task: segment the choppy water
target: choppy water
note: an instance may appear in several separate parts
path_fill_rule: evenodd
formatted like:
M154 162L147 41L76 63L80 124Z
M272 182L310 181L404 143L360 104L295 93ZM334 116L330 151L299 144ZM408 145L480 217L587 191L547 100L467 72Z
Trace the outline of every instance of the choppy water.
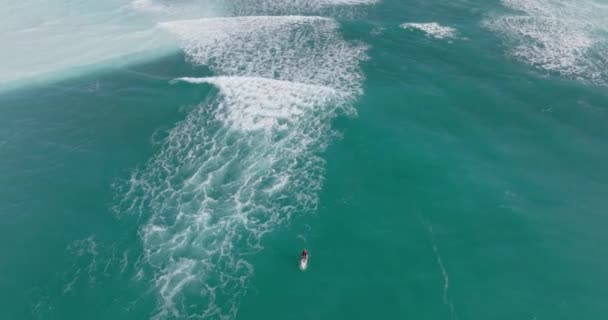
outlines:
M463 1L317 0L309 1L184 1L138 0L92 4L76 1L39 4L33 1L10 2L1 8L10 18L0 23L0 41L10 48L0 54L0 151L1 155L0 232L4 258L0 264L2 319L339 319L344 318L489 319L595 319L607 314L607 260L602 253L608 239L602 228L605 223L608 155L606 125L608 49L608 4L599 1L547 0ZM297 269L298 253L305 246L312 253L308 271Z

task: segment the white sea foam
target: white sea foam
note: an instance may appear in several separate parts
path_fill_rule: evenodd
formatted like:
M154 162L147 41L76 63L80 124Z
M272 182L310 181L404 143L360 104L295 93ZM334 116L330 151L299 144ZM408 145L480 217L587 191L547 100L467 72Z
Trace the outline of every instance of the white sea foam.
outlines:
M170 22L160 25L174 33L182 40L184 49L192 62L212 67L216 74L261 77L331 87L346 93L360 93L361 75L358 71L358 63L364 56L365 47L361 45L353 45L341 39L338 33L338 25L334 20L320 17L288 16L255 16L251 17L217 18Z
M230 1L218 0L208 0L204 1L188 0L183 1L155 0L136 0L131 4L135 8L175 16L193 16L193 13L197 13L196 17L225 16L240 16L266 14L276 15L301 14L305 13L310 14L324 12L328 10L332 11L337 7L348 7L348 11L352 11L354 6L364 6L376 3L379 0L266 0L234 0Z
M431 22L429 23L404 23L400 25L402 29L411 30L418 30L424 32L429 37L438 39L453 38L456 36L456 29L448 26L443 26L435 22Z
M323 176L323 161L319 156L332 137L331 120L339 111L354 112L350 103L361 92L362 78L359 63L365 56L365 46L349 44L340 36L337 23L333 19L299 16L251 16L230 18L212 18L167 22L160 25L178 36L190 61L210 67L217 76L202 78L181 78L174 81L175 85L196 85L211 92L207 101L194 108L183 121L170 131L158 154L136 171L124 186L122 201L117 208L137 213L146 221L140 230L144 251L143 266L138 273L151 275L160 300L156 318L200 317L205 318L232 318L236 315L238 303L245 290L253 268L246 257L260 249L261 237L286 222L293 213L310 211L316 207Z
M87 238L74 241L67 247L67 251L71 254L76 261L72 267L65 269L63 277L65 281L62 291L64 295L73 291L75 285L83 278L84 271L86 271L89 283L94 283L99 272L98 263L98 244L96 241L94 235ZM83 268L84 264L86 267Z
M225 111L218 114L219 119L223 120L231 127L242 130L276 130L289 129L293 123L299 121L309 112L313 112L318 108L329 105L336 105L340 96L336 90L332 88L263 78L241 77L214 77L210 78L181 78L176 80L192 83L205 83L212 84L219 88L222 95L222 105L230 106Z
M179 317L182 313L221 316L234 316L236 305L246 286L246 281L253 269L244 257L259 248L259 240L263 235L288 219L294 211L307 211L315 207L322 177L322 160L315 155L324 148L329 136L329 120L332 116L330 105L321 104L327 97L310 100L305 97L311 89L301 85L262 79L211 78L204 80L220 88L219 96L210 104L203 104L190 113L187 118L171 131L160 153L143 168L136 171L125 200L136 207L150 208L152 214L141 230L145 253L145 261L149 262L161 300L158 318ZM283 92L282 100L267 99L267 95L277 89ZM184 309L183 305L197 305L197 310ZM261 120L254 119L256 115L261 115Z
M92 1L79 0L56 2L29 0L9 0L0 7L0 41L6 49L0 51L0 90L47 80L55 80L80 74L98 67L114 67L174 52L175 45L167 35L153 27L160 21L225 16L267 14L319 14L337 10L335 14L352 15L360 7L373 4L376 0L222 0L122 0Z
M507 45L511 46L510 53L525 62L548 71L555 72L568 77L588 82L603 84L608 83L608 18L608 8L604 5L591 1L557 0L504 0L503 4L507 7L514 10L514 13L491 16L482 23L491 30L499 32L504 38Z
M143 15L133 15L133 12L124 8L128 0L118 0L91 2L83 0L56 2L24 0L4 2L0 8L0 42L4 48L0 52L0 83L4 88L7 83L41 76L51 73L57 73L74 67L90 65L132 54L139 53L143 59L145 51L152 56L164 49L171 48L174 44L170 37L154 28L156 22Z
M134 0L127 6L130 8L140 12L150 13L162 20L167 18L178 19L210 17L222 16L227 14L225 6L229 1L213 0L200 1L192 0L181 0L177 1L159 0Z

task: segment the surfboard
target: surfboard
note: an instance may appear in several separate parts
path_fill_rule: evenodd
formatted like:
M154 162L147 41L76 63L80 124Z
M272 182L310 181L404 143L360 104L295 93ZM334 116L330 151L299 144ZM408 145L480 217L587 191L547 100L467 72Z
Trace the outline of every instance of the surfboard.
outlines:
M309 258L301 258L300 261L300 269L303 271L307 269L308 259Z

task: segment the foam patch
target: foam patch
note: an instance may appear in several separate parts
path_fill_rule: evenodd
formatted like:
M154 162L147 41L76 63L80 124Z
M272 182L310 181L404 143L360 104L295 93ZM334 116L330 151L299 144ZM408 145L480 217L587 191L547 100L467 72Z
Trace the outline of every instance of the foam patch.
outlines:
M443 26L435 22L429 23L404 23L399 26L402 28L408 30L418 30L423 32L429 37L437 39L454 38L456 34L456 29L447 26Z
M567 77L583 81L604 85L608 83L608 19L608 7L591 1L584 2L569 0L506 0L502 3L507 7L514 10L514 14L499 15L485 20L483 25L490 29L499 33L510 47L510 53L514 56L529 64L548 71L555 72Z
M181 78L176 80L195 84L206 83L211 84L219 88L222 95L222 105L227 107L219 114L218 118L226 122L226 124L236 129L249 131L260 130L288 130L291 124L300 120L310 112L322 112L326 110L318 110L330 105L337 105L341 95L333 88L262 78L240 77L213 77L209 78Z
M356 94L360 92L361 74L358 69L358 62L365 58L365 47L361 45L352 45L342 39L338 33L338 25L333 19L303 16L252 16L253 17L218 18L178 21L160 24L165 28L178 36L182 41L185 52L193 63L210 66L218 75L261 77L322 86Z

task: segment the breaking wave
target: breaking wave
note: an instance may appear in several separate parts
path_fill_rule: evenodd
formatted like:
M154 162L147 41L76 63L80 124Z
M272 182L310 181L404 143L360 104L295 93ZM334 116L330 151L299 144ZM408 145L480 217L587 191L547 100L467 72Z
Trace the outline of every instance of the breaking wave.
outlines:
M358 63L364 56L365 47L361 45L353 45L340 39L338 35L338 24L330 18L295 16L251 16L249 17L219 18L179 21L160 24L181 39L184 50L193 63L210 66L217 74L262 77L332 87L347 93L360 93L361 78Z
M154 12L172 16L192 17L194 12L212 12L216 15L227 16L266 15L313 14L347 14L352 13L357 6L372 5L380 0L298 0L286 1L264 0L234 0L230 1L218 0L207 0L203 1L191 0L174 1L168 0L135 0L132 4L133 7L141 10ZM212 16L207 13L206 17Z
M93 1L76 0L72 1L56 1L10 0L0 5L0 41L4 49L0 51L0 90L6 89L7 85L14 86L16 81L26 84L33 81L40 81L41 77L50 78L62 78L68 69L73 74L76 67L90 66L113 60L113 66L126 63L135 59L139 60L173 52L175 45L171 38L155 30L154 26L156 22L147 15L138 15L127 8L129 0Z
M531 65L575 79L587 82L606 85L608 80L608 13L608 7L597 2L591 1L559 0L502 0L503 4L514 11L514 13L493 16L485 20L483 24L488 28L501 34L507 44L511 46L510 53L514 56Z
M234 318L253 269L247 257L261 249L260 241L264 235L288 221L293 214L308 212L316 208L323 179L324 162L320 155L334 136L330 120L340 114L354 114L352 103L362 92L363 77L359 65L366 57L366 45L347 42L339 33L339 24L331 18L293 15L282 16L211 17L163 22L159 26L177 37L191 64L208 66L215 76L199 78L179 78L172 81L174 86L197 86L209 92L207 100L194 107L183 121L170 130L157 155L132 173L130 180L119 186L120 200L116 210L139 215L144 222L139 230L144 250L139 275L151 280L160 300L154 318ZM361 1L317 1L326 4L353 4ZM276 1L275 5L295 6L299 3Z

